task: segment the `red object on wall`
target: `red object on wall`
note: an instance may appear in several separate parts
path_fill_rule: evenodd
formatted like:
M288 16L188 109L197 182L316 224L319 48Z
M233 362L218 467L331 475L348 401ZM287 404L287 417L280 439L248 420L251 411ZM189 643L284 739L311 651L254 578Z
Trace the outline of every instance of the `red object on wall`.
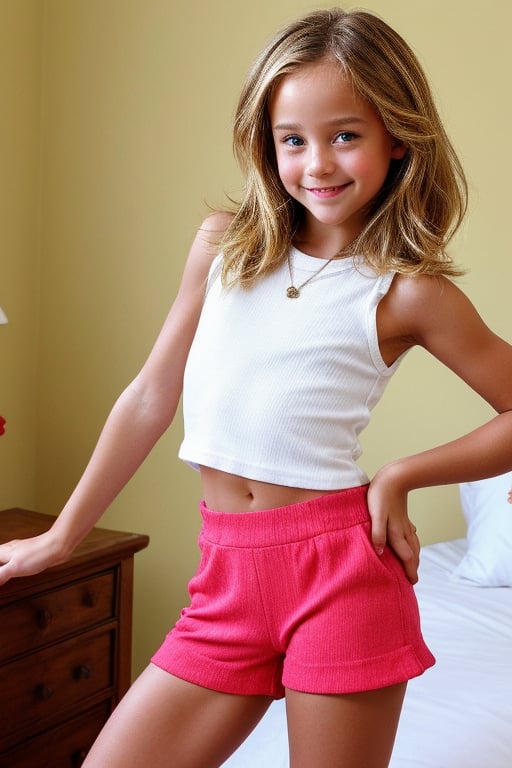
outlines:
M4 434L5 432L5 427L6 421L1 415L0 418L0 436Z

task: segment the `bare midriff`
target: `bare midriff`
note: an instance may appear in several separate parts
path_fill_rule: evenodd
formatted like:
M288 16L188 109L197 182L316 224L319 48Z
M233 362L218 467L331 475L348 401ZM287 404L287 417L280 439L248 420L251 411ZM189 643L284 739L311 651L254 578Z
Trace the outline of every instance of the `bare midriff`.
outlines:
M202 466L200 470L202 483L203 497L207 506L212 510L230 513L252 512L284 506L302 502L330 493L339 492L296 488L263 482L242 477L211 468Z

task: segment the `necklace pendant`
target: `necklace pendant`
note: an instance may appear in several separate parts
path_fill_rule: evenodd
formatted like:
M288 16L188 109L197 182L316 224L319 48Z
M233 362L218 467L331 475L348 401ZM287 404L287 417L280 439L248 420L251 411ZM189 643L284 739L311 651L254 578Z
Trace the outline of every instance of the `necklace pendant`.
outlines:
M299 289L292 285L287 288L286 294L288 298L297 298L301 295Z

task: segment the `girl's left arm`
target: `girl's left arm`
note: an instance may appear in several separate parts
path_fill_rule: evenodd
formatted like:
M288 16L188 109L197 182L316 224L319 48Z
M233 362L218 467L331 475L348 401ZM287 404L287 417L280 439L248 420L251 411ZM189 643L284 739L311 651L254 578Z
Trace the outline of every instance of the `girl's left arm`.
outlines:
M414 529L407 517L407 493L418 488L477 480L512 470L512 346L492 332L483 321L465 294L447 279L423 276L409 277L401 276L395 280L383 310L385 327L395 329L394 344L400 350L417 344L422 346L452 370L495 409L497 415L488 422L471 432L450 442L420 453L397 460L381 468L371 483L369 495L373 542L378 552L388 542L404 562L407 574L413 583L417 578L418 544Z

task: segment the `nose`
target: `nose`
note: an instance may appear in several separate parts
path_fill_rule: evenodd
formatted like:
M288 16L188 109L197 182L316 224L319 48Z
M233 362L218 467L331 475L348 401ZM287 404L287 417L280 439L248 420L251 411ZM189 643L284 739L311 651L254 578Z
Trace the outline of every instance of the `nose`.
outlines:
M332 174L334 171L336 166L333 154L333 149L331 146L319 145L310 145L310 148L306 172L310 177L317 178Z

